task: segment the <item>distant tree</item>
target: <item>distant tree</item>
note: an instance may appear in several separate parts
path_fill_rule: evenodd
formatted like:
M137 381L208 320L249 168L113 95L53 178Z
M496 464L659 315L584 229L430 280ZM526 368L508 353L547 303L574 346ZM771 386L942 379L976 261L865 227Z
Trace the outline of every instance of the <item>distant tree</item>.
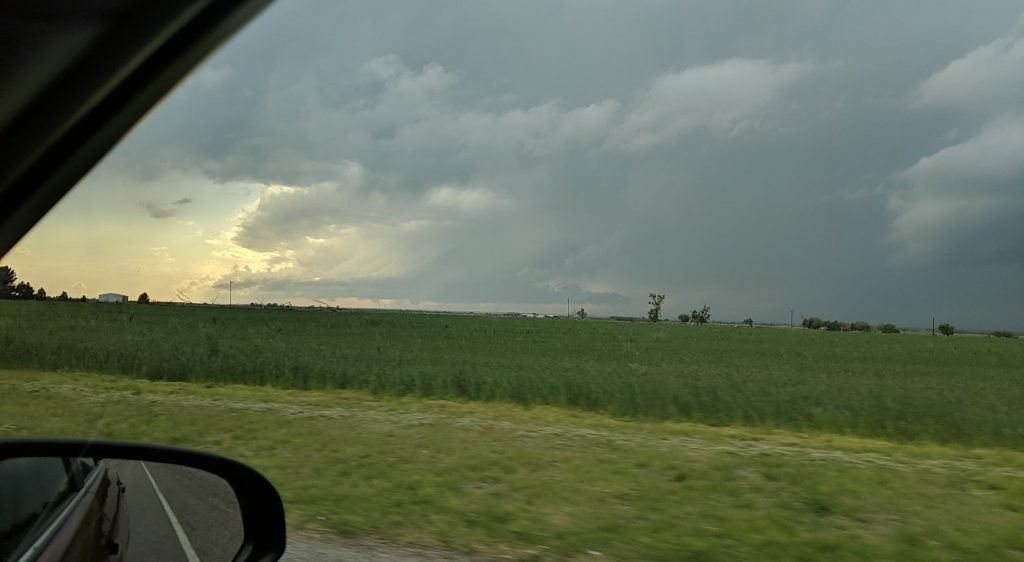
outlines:
M678 314L678 319L681 323L686 324L690 322L690 315L686 314Z
M69 297L66 291L62 291L56 300L61 301L68 301Z
M138 304L150 304L150 298L146 292L143 292L138 296L137 300Z
M1014 332L1006 330L995 330L991 335L998 338L1016 338Z
M818 317L811 317L809 318L804 318L801 323L802 327L813 330L817 330L825 327L825 321Z
M938 325L938 329L940 333L946 336L950 336L955 334L955 328L952 324L946 323Z
M651 292L653 293L649 293L649 304L651 307L648 312L647 316L649 321L655 323L660 322L662 305L666 295L658 294Z
M749 318L749 317L744 320L743 319L743 324L747 325L747 326L751 327L753 326L753 322L752 318Z
M878 326L878 331L887 334L897 334L902 332L893 324L889 323L885 323Z
M87 297L85 295L81 295L80 299L78 299L82 302L86 302L87 301Z
M836 320L830 321L824 321L824 328L828 331L840 331L845 332L850 330L849 324Z
M47 294L44 288L40 287L36 292L34 298L37 300L43 301L47 300Z
M691 311L690 316L690 320L695 324L701 325L706 323L710 321L711 314L710 313L710 307L704 304L700 310L695 309Z
M584 308L582 306L578 311L574 313L574 315L577 319L584 320L587 318L587 314Z
M13 291L15 298L19 299L26 300L32 299L34 294L34 290L29 282L22 281L15 286Z
M14 270L7 266L0 266L0 298L5 299L14 298L14 293L15 283L17 280L17 276Z
M871 325L864 321L856 321L850 324L850 328L852 331L865 332L871 332L872 330Z

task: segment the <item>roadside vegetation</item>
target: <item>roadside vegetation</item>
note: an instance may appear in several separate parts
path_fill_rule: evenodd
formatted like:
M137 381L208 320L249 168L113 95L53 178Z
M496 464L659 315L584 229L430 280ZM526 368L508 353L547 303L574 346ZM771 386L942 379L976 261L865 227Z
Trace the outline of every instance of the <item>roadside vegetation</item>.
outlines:
M283 495L290 527L486 555L489 559L522 560L1015 560L1024 553L1024 453L1004 450L966 449L738 427L716 428L686 423L622 421L595 414L553 408L379 397L353 391L293 391L252 386L163 383L90 374L0 370L0 435L62 435L147 441L202 449L235 457L265 473Z
M357 389L377 394L567 407L625 418L689 421L718 426L735 425L880 437L894 440L1024 448L1024 347L1018 339L974 337L929 337L708 325L694 330L677 324L404 313L198 307L159 305L1 301L0 306L0 364L10 368L101 372L155 380L246 384L298 389Z

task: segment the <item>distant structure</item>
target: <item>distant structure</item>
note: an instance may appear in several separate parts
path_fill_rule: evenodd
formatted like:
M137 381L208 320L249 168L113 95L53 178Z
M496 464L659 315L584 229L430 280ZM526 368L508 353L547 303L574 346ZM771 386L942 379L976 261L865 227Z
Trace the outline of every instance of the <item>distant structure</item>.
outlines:
M104 293L99 295L98 300L99 302L128 303L128 297L129 296L115 293Z

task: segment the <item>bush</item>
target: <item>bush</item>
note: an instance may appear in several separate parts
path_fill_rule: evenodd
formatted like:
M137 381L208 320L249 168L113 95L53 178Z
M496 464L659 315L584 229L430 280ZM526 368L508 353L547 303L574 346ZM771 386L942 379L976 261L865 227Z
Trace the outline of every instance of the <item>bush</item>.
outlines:
M138 297L137 300L138 304L150 304L150 298L146 292L142 292Z
M747 319L743 320L743 324L747 325L747 326L751 327L753 326L753 322L752 318L745 318Z
M850 326L850 330L860 332L871 332L872 330L871 325L864 321L854 321Z
M882 333L889 334L897 334L902 332L893 324L889 323L885 323L878 326L878 330Z
M938 325L938 329L940 333L947 337L955 334L955 328L952 324L946 323Z
M995 330L991 335L998 338L1016 338L1016 335L1012 331L1004 330Z
M684 324L689 323L691 317L687 314L679 314L678 316L678 320L682 323Z

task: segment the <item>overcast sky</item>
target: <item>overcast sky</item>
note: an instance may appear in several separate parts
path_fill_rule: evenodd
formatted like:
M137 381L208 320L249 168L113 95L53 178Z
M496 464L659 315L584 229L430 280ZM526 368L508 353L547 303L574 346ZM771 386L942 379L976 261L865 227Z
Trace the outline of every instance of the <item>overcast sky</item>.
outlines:
M172 300L178 288L195 300L225 300L230 279L235 302L322 300L348 306L564 312L566 299L596 315L643 315L649 290L666 294L665 309L672 316L707 303L717 319L788 322L789 314L926 326L933 316L967 328L1024 328L1024 9L1019 2L727 2L628 1L322 2L292 0L275 4L180 86L5 259L21 276L53 293L148 292L159 300Z

